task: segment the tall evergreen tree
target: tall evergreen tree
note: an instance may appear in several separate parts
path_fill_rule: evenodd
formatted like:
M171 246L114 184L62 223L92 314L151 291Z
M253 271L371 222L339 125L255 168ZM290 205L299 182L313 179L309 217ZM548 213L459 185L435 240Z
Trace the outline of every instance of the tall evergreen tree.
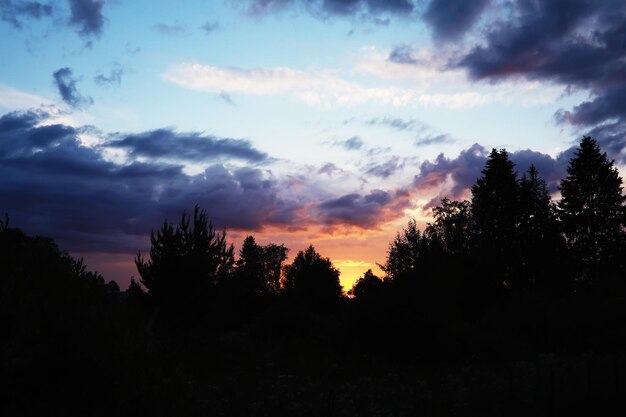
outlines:
M626 197L622 193L622 180L613 162L608 159L606 153L602 153L597 142L587 135L582 140L567 169L568 175L560 183L561 199L558 204L560 215L568 245L575 259L581 263L581 278L591 283L597 279L600 272L608 267L616 259L616 251L624 237L625 216L626 210L624 204Z
M539 283L549 284L548 279L554 280L558 272L559 262L563 253L564 245L557 222L556 208L552 201L545 182L539 175L535 166L531 164L528 171L522 175L519 188L519 223L518 230L520 265L520 285L531 285Z
M474 223L474 244L477 260L482 267L481 275L488 280L487 285L499 287L511 285L513 280L516 267L517 245L518 238L516 233L519 211L519 186L513 162L509 159L507 151L503 149L499 151L493 149L488 158L485 167L482 171L482 175L472 187L472 215Z

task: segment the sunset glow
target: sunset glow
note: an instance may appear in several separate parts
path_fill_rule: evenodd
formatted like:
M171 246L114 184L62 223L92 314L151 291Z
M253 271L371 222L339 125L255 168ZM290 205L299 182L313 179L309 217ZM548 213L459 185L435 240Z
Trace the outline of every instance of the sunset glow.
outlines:
M85 258L87 265L125 288L136 273L134 254L148 251L150 231L199 205L237 248L248 234L262 244L283 244L290 249L288 263L296 253L311 244L340 270L345 292L368 268L380 276L389 243L412 217L423 227L430 221L431 209L444 197L466 199L492 148L507 148L520 173L533 162L555 195L575 142L590 131L624 173L624 106L605 103L624 103L623 64L611 38L612 7L572 1L570 19L553 21L550 6L513 5L501 0L468 2L448 9L440 1L420 2L242 0L173 2L76 0L49 3L0 1L0 49L6 58L0 68L0 211L9 213L12 226L56 239L60 247ZM515 48L501 48L500 39L507 39ZM549 46L540 47L544 35L552 37Z

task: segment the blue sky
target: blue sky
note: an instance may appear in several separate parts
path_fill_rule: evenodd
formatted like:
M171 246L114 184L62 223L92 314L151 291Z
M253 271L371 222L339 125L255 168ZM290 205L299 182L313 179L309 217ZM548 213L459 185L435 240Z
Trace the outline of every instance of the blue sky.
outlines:
M312 243L341 269L345 287L384 258L388 241L413 216L426 223L432 206L442 197L466 198L490 148L507 148L521 173L533 162L555 191L573 147L583 134L591 132L620 167L626 159L624 152L626 8L621 1L393 0L236 0L195 1L60 0L51 2L0 0L0 114L0 139L4 166L0 182L0 209L8 211L15 226L54 237L63 248L86 258L88 265L125 284L133 273L132 256L138 249L146 251L147 235L166 217L173 219L197 203L207 209L217 226L226 227L236 245L250 232L262 242L285 243L294 253Z

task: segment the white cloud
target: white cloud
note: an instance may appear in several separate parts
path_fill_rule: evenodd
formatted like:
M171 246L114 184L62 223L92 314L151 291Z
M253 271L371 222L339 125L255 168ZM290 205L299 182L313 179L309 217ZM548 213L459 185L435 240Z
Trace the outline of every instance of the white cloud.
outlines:
M311 105L330 105L334 104L351 105L373 102L395 105L404 105L414 101L418 95L417 91L391 87L367 87L323 72L308 72L284 67L243 69L239 68L202 65L196 64L180 64L172 67L163 75L164 79L191 90L218 93L222 92L258 95L268 95L291 94L301 101Z
M11 110L20 110L32 108L37 108L43 105L48 105L52 104L52 101L40 96L30 93L28 93L14 89L5 85L0 84L0 107L2 107Z
M504 83L497 85L476 84L469 81L462 71L444 70L442 60L434 52L425 50L420 53L415 65L397 64L385 59L385 55L373 48L366 48L357 66L344 79L332 71L307 71L283 67L246 69L233 67L220 67L195 63L182 63L173 66L163 74L163 79L190 90L218 94L279 95L289 95L307 104L320 107L349 106L371 103L395 106L442 107L452 109L475 108L493 103L514 104L528 106L552 103L562 94L562 89L529 82ZM349 76L363 80L363 74L367 79L367 84L351 80Z

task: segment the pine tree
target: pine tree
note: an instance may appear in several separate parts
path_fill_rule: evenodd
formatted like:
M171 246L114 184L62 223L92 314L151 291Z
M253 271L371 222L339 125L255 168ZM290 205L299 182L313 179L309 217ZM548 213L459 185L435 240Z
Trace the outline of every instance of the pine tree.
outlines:
M145 261L140 252L134 261L141 277L140 281L149 290L148 294L158 307L179 311L193 307L197 307L204 302L212 289L232 273L234 262L234 250L232 245L227 245L225 232L221 233L215 232L212 225L207 219L206 212L196 205L192 218L183 212L179 225L174 226L166 220L160 229L151 233L150 259Z
M560 183L561 199L558 204L560 216L568 245L574 258L581 263L579 279L585 280L591 284L598 278L601 270L605 269L615 260L616 251L624 237L625 213L624 203L626 198L622 193L622 179L614 166L614 162L609 160L606 153L602 153L596 141L587 135L582 140L567 169L568 175Z

